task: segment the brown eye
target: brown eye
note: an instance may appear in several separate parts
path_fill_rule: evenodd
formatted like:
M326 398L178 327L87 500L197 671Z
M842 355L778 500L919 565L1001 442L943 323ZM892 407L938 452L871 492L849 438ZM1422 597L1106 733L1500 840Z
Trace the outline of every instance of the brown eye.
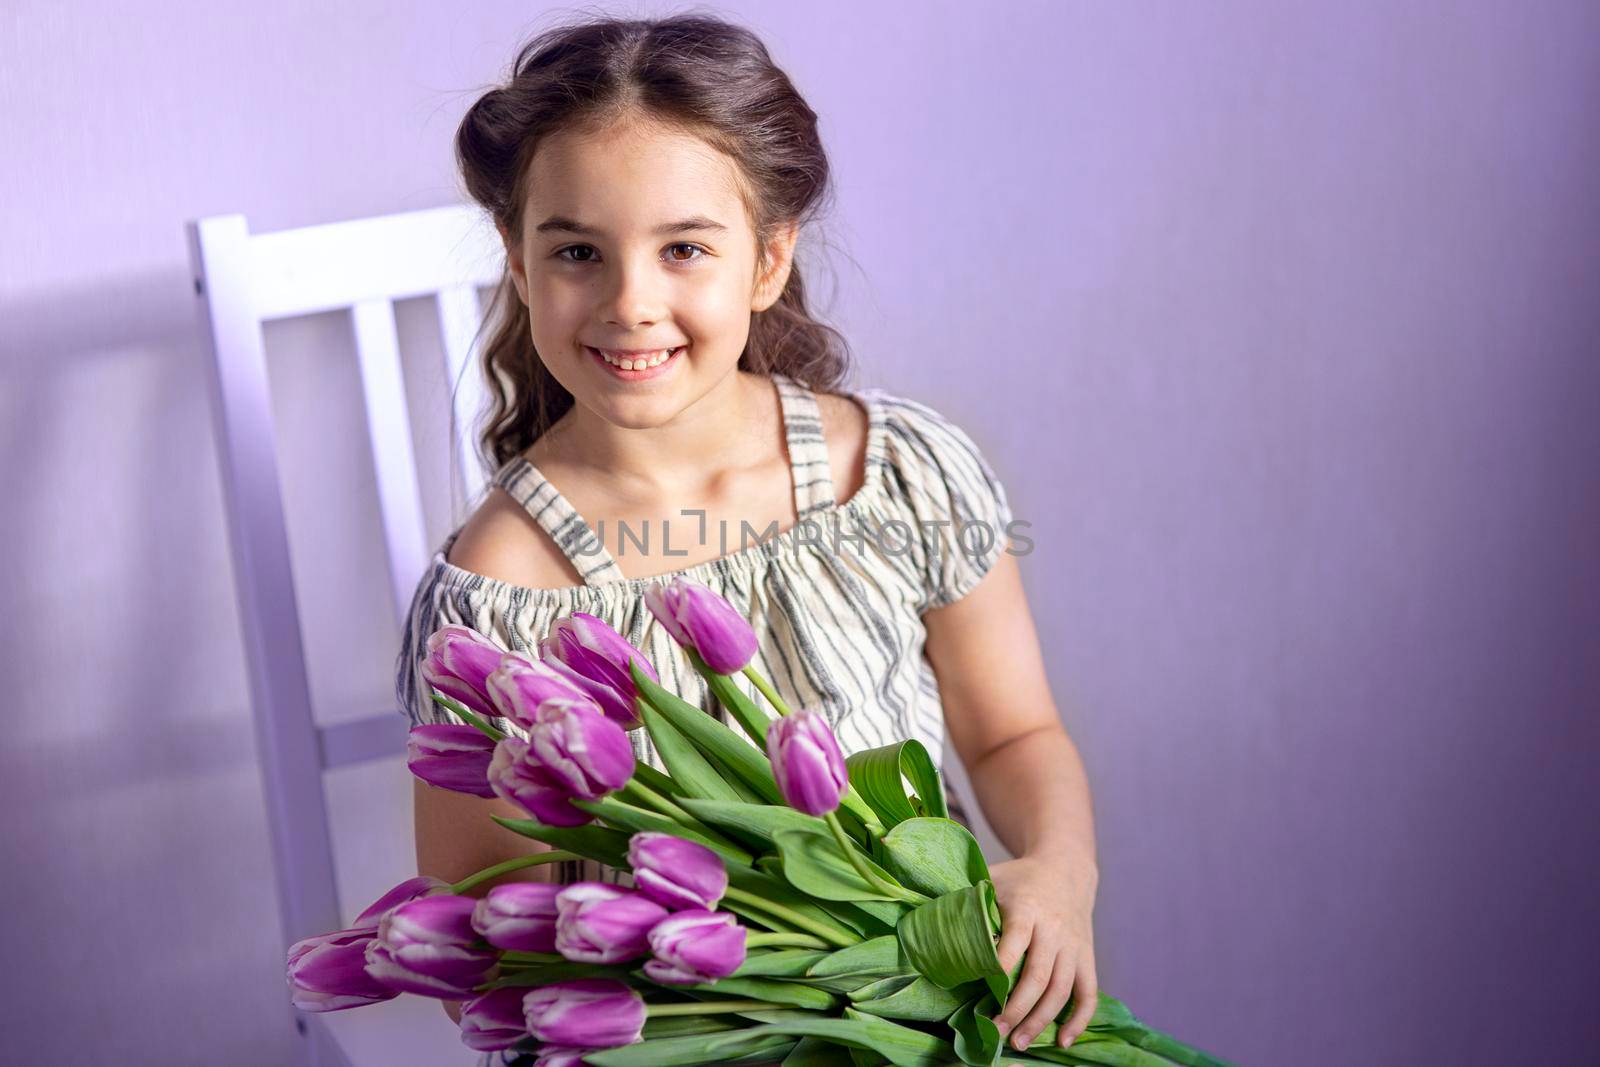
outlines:
M693 262L705 254L703 249L696 245L688 243L680 243L668 247L673 250L686 249L701 253L701 255L682 258L674 257L674 262L679 262L688 263Z

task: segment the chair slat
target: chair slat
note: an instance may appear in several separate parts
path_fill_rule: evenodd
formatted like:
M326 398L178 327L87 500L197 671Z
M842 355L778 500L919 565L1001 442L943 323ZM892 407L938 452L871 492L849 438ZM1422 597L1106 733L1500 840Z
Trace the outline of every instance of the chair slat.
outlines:
M455 445L466 501L469 505L479 500L487 478L477 457L474 438L476 421L485 406L486 394L481 375L478 370L480 346L478 336L481 315L474 286L456 286L441 291L437 299L442 338L453 399Z
M395 616L402 630L416 581L427 564L426 532L421 496L417 481L411 428L392 303L386 299L372 298L358 302L352 310L352 324L365 401L368 430L384 533Z
M269 823L285 945L310 934L339 928L340 920L326 804L283 509L261 329L254 308L248 235L242 215L190 222L188 232L203 324L216 357L211 362L212 401L241 624L250 678L256 740Z

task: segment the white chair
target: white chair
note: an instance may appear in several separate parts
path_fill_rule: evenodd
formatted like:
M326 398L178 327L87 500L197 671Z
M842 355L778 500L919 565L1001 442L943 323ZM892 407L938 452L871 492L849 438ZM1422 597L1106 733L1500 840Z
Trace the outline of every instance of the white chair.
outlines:
M293 586L264 354L263 322L348 308L359 363L396 617L402 620L429 557L393 308L395 300L430 295L436 300L450 380L461 382L456 391L456 453L469 500L478 498L486 481L470 438L483 395L476 363L475 340L480 318L476 288L498 284L505 257L497 233L479 210L464 205L252 235L243 215L213 216L186 223L195 288L214 367L212 399L242 627L246 644L254 724L269 822L284 944L342 926L323 776L332 769L402 753L406 721L396 708L376 708L371 715L324 728L313 720L300 617ZM324 1014L296 1012L284 1001L304 1041L308 1063L323 1067L371 1064L474 1062L437 1005L408 995L382 1005Z

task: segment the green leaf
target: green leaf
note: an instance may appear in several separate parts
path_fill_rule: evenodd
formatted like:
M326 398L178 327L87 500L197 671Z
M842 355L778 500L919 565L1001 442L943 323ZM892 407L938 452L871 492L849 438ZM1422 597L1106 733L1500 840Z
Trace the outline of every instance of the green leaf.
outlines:
M782 1067L852 1067L854 1061L850 1053L849 1047L826 1041L817 1037L805 1036L799 1041L796 1046L782 1062Z
M729 865L728 872L731 886L763 897L824 925L847 937L860 937L865 935L864 923L857 920L853 905L815 900L796 890L781 878L764 871Z
M748 1055L784 1056L794 1043L792 1036L759 1026L715 1034L691 1035L658 1038L609 1049L584 1052L583 1062L591 1067L689 1067L709 1063L722 1063Z
M766 747L766 732L774 716L764 707L751 698L732 677L721 675L710 669L694 650L686 650L695 669L704 678L709 689L718 702L758 748L765 753Z
M714 850L729 864L749 865L754 858L749 853L720 838L714 838L687 827L667 816L637 808L607 796L595 801L576 799L570 801L573 805L631 833L642 831L662 832L700 843Z
M942 1022L972 997L976 982L951 990L942 989L919 975L900 975L875 982L850 993L849 997L856 1009L880 1017L932 1022Z
M857 752L846 757L849 779L887 827L891 829L900 822L923 815L943 818L948 816L940 775L924 745L916 739L907 739L889 745ZM906 789L906 780L910 781L920 806L914 804Z
M843 1018L829 1018L808 1013L777 1010L740 1012L745 1016L764 1023L746 1032L752 1034L765 1032L817 1037L881 1054L898 1067L944 1067L955 1059L951 1044L925 1032L845 1008Z
M902 947L918 972L940 987L950 989L973 980L1003 973L996 951L1000 930L1000 918L992 882L985 880L976 885L942 895L914 909L901 919L896 931Z
M829 832L795 828L776 831L774 836L781 859L784 878L802 892L826 900L851 901L894 901L893 897L866 881L851 863ZM891 883L894 879L869 859L862 857L869 870Z
M640 700L637 705L646 730L673 779L682 787L678 803L691 798L709 798L727 801L738 801L741 795L729 785L722 775L680 731L646 701Z
M829 955L825 951L797 948L785 948L768 951L751 952L732 977L752 977L757 976L780 977L805 977L808 968Z
M508 819L491 814L493 821L519 834L618 869L628 869L627 856L629 834L603 826L591 824L575 827L555 827L533 820Z
M912 973L913 969L910 958L904 953L899 939L894 935L885 935L868 940L856 945L831 952L811 966L806 972L808 976L821 977L841 975L865 975L886 976Z
M894 826L883 840L887 869L905 885L931 896L937 896L976 884L989 877L988 867L979 844L967 828L948 818L925 817L905 820Z
M720 1032L724 1032L740 1028L740 1024L724 1016L714 1015L693 1016L667 1016L647 1017L643 1027L642 1037L646 1040L656 1038Z
M630 669L640 694L710 760L735 775L771 804L783 803L766 754L711 715L660 686L639 670L635 661L630 661Z
M678 802L688 811L705 822L714 826L750 832L775 845L774 835L778 830L792 829L815 830L826 833L827 825L822 819L783 805L758 803L736 803L718 799L696 799L684 798Z
M993 1067L998 1061L1003 1044L1001 1035L992 1018L995 1013L995 1001L992 994L986 993L980 998L975 998L964 1003L949 1017L948 1024L954 1033L953 1042L954 1048L962 1063L979 1067Z
M669 989L701 995L705 999L757 999L810 1011L829 1012L839 1006L841 998L825 990L801 983L774 978L754 977L729 977L714 982L695 985L672 985Z

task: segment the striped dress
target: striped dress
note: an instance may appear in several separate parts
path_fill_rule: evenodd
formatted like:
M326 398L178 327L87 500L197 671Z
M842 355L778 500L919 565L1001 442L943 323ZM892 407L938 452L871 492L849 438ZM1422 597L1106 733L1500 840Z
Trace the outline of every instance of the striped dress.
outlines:
M456 721L430 698L420 671L429 635L446 624L467 625L507 649L533 652L557 618L587 612L607 622L649 658L665 687L726 722L727 718L671 637L646 608L642 595L652 582L683 575L718 592L752 623L760 643L753 662L791 707L821 712L847 754L908 738L919 739L940 766L946 749L939 688L924 650L923 612L958 599L974 588L1006 548L1011 513L1003 485L969 436L929 406L879 390L847 391L870 416L864 482L848 501L836 501L815 393L795 378L775 373L798 521L783 531L728 531L732 551L703 563L645 578L627 579L608 549L620 540L590 527L553 484L520 454L504 464L491 479L523 507L571 560L585 584L563 588L528 588L471 572L446 561L459 527L434 555L414 594L396 666L396 692L412 724ZM554 880L632 883L626 873L586 860L558 864ZM663 767L643 729L630 733L637 759ZM735 678L759 705L765 700L745 677ZM513 735L526 736L513 722L496 718L495 725ZM967 816L952 793L951 816L965 823Z

